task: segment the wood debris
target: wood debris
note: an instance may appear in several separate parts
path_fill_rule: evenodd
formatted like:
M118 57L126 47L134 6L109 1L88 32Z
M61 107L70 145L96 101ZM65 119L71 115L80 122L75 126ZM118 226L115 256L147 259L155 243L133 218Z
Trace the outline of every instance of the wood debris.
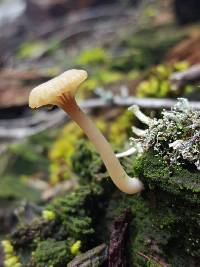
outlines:
M126 239L127 229L130 219L130 211L131 210L127 209L114 221L111 231L110 241L109 248L109 267L125 267L126 265L126 256L125 245Z
M67 267L85 267L98 266L102 263L107 259L107 246L104 244L102 244L86 252L75 257L72 261L67 264Z

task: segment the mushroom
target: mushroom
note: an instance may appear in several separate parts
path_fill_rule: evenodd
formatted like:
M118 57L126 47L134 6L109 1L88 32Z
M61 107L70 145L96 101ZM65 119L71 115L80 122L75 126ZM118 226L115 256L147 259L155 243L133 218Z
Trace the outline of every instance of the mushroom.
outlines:
M129 194L133 194L138 192L142 190L143 188L142 182L138 179L129 177L124 170L119 161L116 157L110 145L100 131L85 113L81 109L78 105L75 99L75 95L78 87L87 77L87 72L83 70L72 69L67 71L53 79L34 88L31 92L29 98L29 106L32 108L36 108L40 107L44 105L56 105L61 108L80 126L91 141L94 145L99 153L104 163L111 178L117 187L122 191Z

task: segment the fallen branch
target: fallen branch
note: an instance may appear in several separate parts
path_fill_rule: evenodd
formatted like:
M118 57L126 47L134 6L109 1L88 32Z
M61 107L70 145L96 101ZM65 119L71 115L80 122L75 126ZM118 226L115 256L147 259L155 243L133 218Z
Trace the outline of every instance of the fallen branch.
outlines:
M68 120L68 118L65 113L59 110L53 111L40 111L31 117L19 119L0 120L0 138L1 142L5 142L22 139L33 135L62 124ZM132 105L137 105L145 109L170 109L178 101L170 99L146 98L127 97L115 96L111 96L110 99L103 99L99 98L84 100L86 101L81 102L80 106L85 109L91 112L95 109L99 108L110 107L128 107ZM200 109L200 101L191 101L190 104L192 108L196 109Z

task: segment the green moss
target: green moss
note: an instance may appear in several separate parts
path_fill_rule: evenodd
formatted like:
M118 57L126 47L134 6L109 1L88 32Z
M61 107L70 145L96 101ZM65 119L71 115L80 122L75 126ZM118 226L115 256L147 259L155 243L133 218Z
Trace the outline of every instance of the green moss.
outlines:
M73 156L72 159L72 163L73 169L78 176L79 178L79 182L82 184L87 184L96 178L98 178L101 172L101 177L104 173L105 175L106 170L102 163L102 162L99 156L90 142L82 140L80 140L77 145L76 148L76 152Z
M12 237L12 244L17 251L18 255L33 252L32 260L37 260L39 264L50 264L49 260L54 261L57 254L61 260L61 266L74 256L70 252L70 246L79 239L82 245L80 250L83 252L102 242L108 242L110 233L110 227L116 217L122 213L125 208L130 208L132 220L129 226L126 244L126 248L129 266L137 267L158 266L164 262L170 264L174 267L187 267L194 263L199 262L200 250L199 252L200 221L197 215L199 212L199 201L197 197L198 191L193 192L195 179L199 179L197 172L187 169L169 170L165 162L154 155L152 150L136 160L123 160L122 162L130 176L138 175L143 181L145 185L145 191L139 194L131 196L123 193L116 189L107 177L104 167L99 157L90 143L82 140L78 146L72 160L72 167L76 174L80 175L80 187L73 192L63 197L54 200L45 208L55 214L55 221L44 221L40 218L31 224L19 228L16 233ZM48 250L47 251L49 241L51 250L54 247L59 250L51 257ZM66 245L64 250L63 243ZM141 256L143 253L146 257ZM194 176L190 175L194 172Z
M109 71L108 66L104 66L106 67L99 69L98 67L96 68L92 68L90 77L81 85L82 86L80 87L89 92L94 89L98 87L103 86L110 83L126 78L127 77L118 71L110 70Z
M77 60L77 64L83 66L100 65L107 63L109 57L108 56L107 52L102 48L96 47L91 49L82 51L80 55L78 56Z
M39 57L44 54L44 53L49 55L51 54L59 48L59 46L58 42L52 41L54 42L47 43L40 41L36 41L32 42L26 42L24 43L18 48L17 53L17 58L21 60L35 58Z
M152 151L149 151L146 153L134 163L134 168L135 172L143 181L151 189L158 188L162 190L166 191L190 202L199 204L200 202L199 198L200 188L200 184L199 180L200 176L199 172L193 167L186 166L180 167L170 168L168 164L160 157Z
M77 240L80 240L82 245L81 248L84 251L96 244L96 238L94 234L94 219L98 211L98 207L95 207L95 202L94 202L96 193L94 193L92 188L84 186L62 198L55 199L47 208L49 211L53 211L55 215L55 219L52 221L43 220L41 217L28 224L21 224L16 231L12 234L11 239L15 250L23 260L24 264L30 262L34 264L29 266L34 266L35 261L37 266L44 266L53 264L53 266L66 266L66 263L73 258L70 248ZM92 212L96 209L96 213Z
M71 259L71 254L70 256L69 249L65 241L57 241L53 239L48 239L46 240L38 243L37 247L34 253L34 259L37 267L43 267L47 265L49 266L58 267L66 266L67 262Z
M177 62L177 63L169 65L159 65L155 67L150 70L147 78L138 85L137 90L137 95L140 97L164 97L168 96L169 97L176 97L185 93L188 93L193 87L188 85L183 88L178 89L176 90L172 90L169 78L171 74L178 71L182 71L188 68L190 66L185 62Z
M88 236L94 233L94 229L92 227L92 219L87 214L86 207L85 207L88 195L92 194L92 192L89 187L81 187L81 191L79 189L63 198L55 199L48 208L48 209L53 211L56 215L57 220L59 220L69 235L70 236L76 239L81 239L79 240L85 239L86 242L87 235Z
M51 184L55 184L60 181L70 178L71 158L74 153L77 140L83 137L83 132L75 123L71 122L70 122L62 128L62 129L59 133L58 137L54 140L53 144L49 150L48 155L50 162L49 173L50 171L50 180Z
M13 144L9 146L8 156L10 160L9 159L7 170L6 168L6 173L18 175L28 175L32 174L36 172L47 172L48 168L48 161L47 154L49 149L52 144L52 140L54 139L55 133L54 131L49 132L45 131L45 132L35 135L20 143Z
M147 221L139 219L139 225L135 225L138 233L133 240L133 247L137 248L139 244L143 244L143 249L145 253L149 253L151 244L154 248L155 244L159 249L161 254L174 266L190 266L190 262L197 260L198 260L200 253L199 247L200 221L197 215L200 206L199 197L199 172L192 172L186 169L181 169L170 172L164 161L155 156L153 152L149 152L139 159L134 164L134 170L145 183L146 192L143 202L146 202ZM148 250L144 247L145 239L149 239ZM137 210L136 219L142 211ZM182 264L182 258L184 258L184 264Z
M121 40L112 47L112 52L107 49L103 49L98 47L82 51L75 62L81 67L87 67L92 78L90 78L81 86L85 89L92 90L97 87L119 80L135 78L137 72L146 69L155 64L159 64L164 57L169 48L170 48L185 37L185 34L183 30L179 29L177 35L177 28L173 25L165 25L161 27L146 28L138 31L138 32L130 36L130 35ZM166 82L162 82L159 86L161 89L163 95L167 89L168 92L169 84Z

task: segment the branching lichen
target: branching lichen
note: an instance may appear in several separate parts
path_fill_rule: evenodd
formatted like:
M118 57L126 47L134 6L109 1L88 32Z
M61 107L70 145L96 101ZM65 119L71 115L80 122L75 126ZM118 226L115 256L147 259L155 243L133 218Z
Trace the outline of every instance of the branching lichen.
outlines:
M155 154L160 156L171 166L178 166L184 164L190 164L195 165L198 170L200 170L200 111L196 111L191 109L187 99L179 98L177 104L169 111L164 110L162 113L162 118L158 119L154 119L150 121L149 128L145 132L144 136L137 139L132 138L132 142L135 143L140 144L144 151L149 151L147 150L152 149L156 152Z

